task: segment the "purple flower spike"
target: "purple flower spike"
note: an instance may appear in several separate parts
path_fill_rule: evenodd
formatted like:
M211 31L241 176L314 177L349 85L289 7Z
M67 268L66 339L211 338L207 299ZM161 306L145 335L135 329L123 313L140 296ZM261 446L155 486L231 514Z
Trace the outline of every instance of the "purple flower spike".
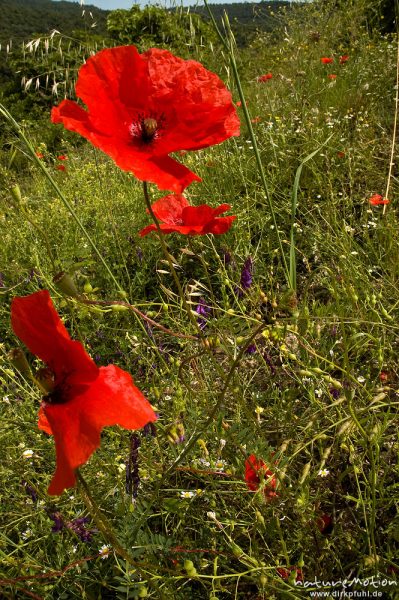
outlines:
M93 534L97 533L97 529L87 529L86 524L90 521L90 517L81 517L77 518L66 524L66 527L75 533L79 537L81 541L86 542L91 541Z
M249 289L251 287L253 279L252 277L253 271L253 260L250 256L245 260L244 265L241 273L241 277L240 281L242 289L245 290Z
M209 315L211 311L210 307L206 304L204 298L201 297L198 304L195 309L195 312L200 316L197 320L197 322L201 330L204 330L207 324L207 320L206 320Z

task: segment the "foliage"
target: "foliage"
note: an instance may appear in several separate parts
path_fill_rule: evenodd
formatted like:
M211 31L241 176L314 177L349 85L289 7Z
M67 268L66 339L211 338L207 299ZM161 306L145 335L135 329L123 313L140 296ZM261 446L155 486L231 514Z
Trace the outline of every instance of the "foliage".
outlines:
M0 578L5 597L122 599L144 597L160 599L261 599L309 598L309 591L294 583L300 569L306 581L362 580L356 591L374 593L373 579L395 582L379 590L386 599L397 598L399 529L398 502L398 218L398 172L391 160L395 108L397 53L395 38L370 27L363 0L337 4L331 0L293 8L288 14L284 36L261 32L235 55L250 119L246 125L241 104L242 135L218 146L176 157L203 178L187 190L194 205L230 203L237 218L227 235L189 239L173 233L166 241L190 308L210 306L207 316L195 311L194 319L205 318L204 341L171 335L130 312L111 308L122 296L37 163L40 159L73 207L132 304L156 322L177 335L196 336L156 237L138 238L138 231L149 224L140 184L80 138L61 129L24 112L21 126L43 158L36 159L10 128L5 128L0 156L0 387L2 462L0 495L2 516ZM5 353L17 344L8 323L11 298L48 288L73 338L81 339L99 366L113 363L130 372L159 414L156 430L137 433L140 445L132 457L130 434L114 428L104 430L101 448L82 470L94 497L137 564L131 565L103 545L109 543L91 520L91 539L83 541L72 525L53 532L57 512L68 524L89 514L77 490L52 499L45 494L54 466L53 442L36 428L40 392L10 364ZM296 255L297 295L287 288L277 234L256 162L249 124L254 130L283 248L288 258L292 229ZM191 48L191 55L219 74L231 88L235 102L239 100L226 50L217 44ZM276 477L275 497L264 480L256 493L245 482L245 462L254 453ZM52 282L55 271L71 272L84 301L65 298ZM90 46L73 42L67 62L82 63ZM42 39L36 53L27 51L31 71L46 58ZM125 469L136 463L139 483L135 492ZM377 193L391 200L387 206L372 206L368 199ZM9 190L18 182L23 196L16 200ZM224 394L225 377L235 363L230 384ZM261 84L256 77L270 71L272 78ZM55 65L63 60L54 40ZM293 194L294 177L302 163L302 172ZM320 57L333 57L333 64L322 64ZM152 201L162 195L151 189ZM254 330L260 330L244 351Z
M80 5L62 0L55 2L51 0L0 0L0 10L2 17L0 23L0 42L5 45L11 41L16 42L29 39L36 34L50 33L54 28L66 34L70 34L76 30L85 29L102 35L106 34L106 18L107 12L91 5L86 5L83 9Z
M115 10L108 15L107 22L108 31L112 38L123 44L135 44L141 49L146 49L150 47L167 45L171 48L177 50L186 47L186 51L196 44L201 45L215 41L215 33L210 25L205 23L200 16L188 10L181 9L173 11L167 11L160 6L148 5L142 9L137 5L133 5L130 10Z

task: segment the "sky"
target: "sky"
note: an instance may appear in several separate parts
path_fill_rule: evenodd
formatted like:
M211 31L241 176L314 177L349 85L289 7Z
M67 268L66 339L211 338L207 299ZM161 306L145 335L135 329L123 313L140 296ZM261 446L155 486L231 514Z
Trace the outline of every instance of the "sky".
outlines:
M165 6L169 8L170 6L181 5L181 0L174 0L172 3L171 0L160 0L156 1L152 0L85 0L83 4L96 6L103 9L111 10L120 8L125 9L129 9L132 5L136 3L142 6L149 4L153 4L157 3ZM188 6L192 6L196 4L202 4L201 0L198 2L195 0L183 0L183 5ZM210 0L210 3L229 3L229 1L236 2L241 0ZM76 4L80 4L80 0L75 0Z

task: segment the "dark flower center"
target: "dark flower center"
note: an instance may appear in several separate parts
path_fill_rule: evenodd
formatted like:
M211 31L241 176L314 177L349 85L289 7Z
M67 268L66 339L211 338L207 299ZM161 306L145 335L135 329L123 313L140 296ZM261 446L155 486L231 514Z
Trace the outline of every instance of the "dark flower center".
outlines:
M158 124L156 120L152 118L147 118L143 120L142 125L142 137L143 141L148 142L150 142L154 137L156 133L158 126Z
M136 119L129 125L129 132L133 139L145 144L150 144L151 142L159 137L160 131L163 127L164 117L163 115L154 117L155 116L150 116L138 115Z

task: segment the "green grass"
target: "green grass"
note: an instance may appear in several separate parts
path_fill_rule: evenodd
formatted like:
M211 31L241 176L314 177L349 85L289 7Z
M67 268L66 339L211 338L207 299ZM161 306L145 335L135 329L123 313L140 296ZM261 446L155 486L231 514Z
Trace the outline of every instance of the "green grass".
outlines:
M174 234L166 239L188 302L194 309L201 296L214 308L202 342L171 336L153 327L151 331L131 313L90 306L64 297L53 284L53 275L62 270L73 273L78 289L93 301L121 300L117 287L77 224L24 145L11 130L6 136L1 155L0 269L4 287L0 289L1 481L0 584L4 597L119 599L142 597L178 599L309 598L308 592L276 569L302 568L304 580L397 580L399 535L398 496L398 262L397 171L393 166L386 211L367 202L372 193L385 195L393 134L396 73L395 38L371 35L352 6L335 12L313 4L291 16L285 37L273 45L265 33L235 56L265 175L285 258L296 272L296 295L287 283L276 230L241 107L242 136L209 149L177 157L204 179L186 191L193 204L229 202L238 218L228 235L187 239ZM130 565L112 549L105 559L98 554L107 541L99 530L85 543L68 527L54 534L50 515L60 511L66 523L89 514L81 495L73 488L58 499L45 494L55 465L54 442L36 428L40 394L7 362L7 352L18 344L8 321L11 297L34 292L41 287L48 288L73 337L81 339L98 364L115 363L130 373L159 413L155 437L138 432L141 443L138 460L141 483L134 503L125 490L125 463L129 454L130 433L115 427L104 430L101 448L81 470L93 495L137 565ZM26 115L24 130L93 241L132 304L174 333L195 334L155 235L140 239L137 232L148 223L141 184L80 138L46 122L35 123ZM264 460L277 478L276 498L249 491L244 479L244 462L251 453ZM226 49L200 49L202 63L222 76L239 100ZM244 262L249 255L254 260L253 285L240 298L236 292ZM16 204L8 190L18 181L24 202ZM397 583L383 589L383 598L398 598ZM320 532L322 515L332 517L332 531ZM65 173L56 170L60 153L68 156ZM258 75L271 71L274 78L264 84L255 82ZM256 330L254 354L242 352ZM304 164L299 182L294 186L296 170L316 150L316 154ZM334 65L322 65L319 57L335 55ZM344 66L336 62L343 53L351 57ZM292 224L292 194L296 195L295 220ZM230 371L232 380L227 388L223 379ZM185 442L173 441L185 432ZM162 196L149 186L153 198Z

